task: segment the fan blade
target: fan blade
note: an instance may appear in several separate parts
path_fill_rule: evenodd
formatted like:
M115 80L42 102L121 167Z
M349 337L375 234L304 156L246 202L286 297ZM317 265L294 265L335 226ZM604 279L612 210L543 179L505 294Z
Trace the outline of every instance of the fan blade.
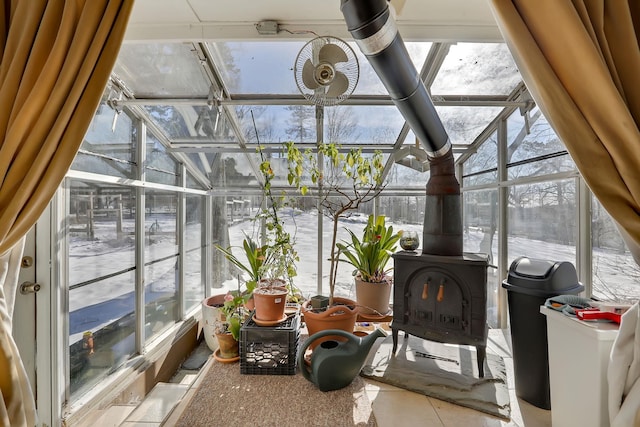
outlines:
M315 76L315 68L312 62L308 59L304 64L302 71L302 80L305 86L310 89L313 90L320 86L315 79L314 74Z
M331 64L335 64L339 62L344 62L348 61L347 54L338 46L334 44L325 44L320 50L318 56L320 62L327 62Z
M334 79L326 93L326 97L338 97L344 93L348 89L349 85L349 81L345 74L337 71Z

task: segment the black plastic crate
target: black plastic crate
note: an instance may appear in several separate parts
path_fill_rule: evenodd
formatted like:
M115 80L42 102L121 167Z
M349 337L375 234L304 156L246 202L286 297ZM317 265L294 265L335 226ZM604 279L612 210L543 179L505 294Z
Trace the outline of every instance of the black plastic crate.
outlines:
M273 326L259 326L253 321L254 312L240 329L240 364L241 374L276 375L294 375L296 371L296 360L300 328L300 317L299 313L289 316L283 323Z

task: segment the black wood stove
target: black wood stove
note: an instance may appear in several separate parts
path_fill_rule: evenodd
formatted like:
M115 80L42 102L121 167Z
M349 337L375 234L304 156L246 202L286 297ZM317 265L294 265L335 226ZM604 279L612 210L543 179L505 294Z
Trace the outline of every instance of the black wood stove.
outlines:
M486 285L488 258L485 254L470 254L466 253L461 256L442 256L418 253L411 251L402 251L393 255L394 261L394 294L392 330L394 355L397 348L399 330L415 336L437 342L476 346L479 376L484 377L484 365L488 329L486 319Z
M455 344L476 345L479 373L483 378L487 336L486 307L487 258L483 255L462 254L462 216L460 187L455 175L454 160L451 143L422 80L411 60L393 19L387 0L341 0L341 8L349 31L385 86L391 98L426 151L429 160L430 177L427 181L422 254L400 252L394 255L394 300L392 328L395 353L399 330L424 339Z

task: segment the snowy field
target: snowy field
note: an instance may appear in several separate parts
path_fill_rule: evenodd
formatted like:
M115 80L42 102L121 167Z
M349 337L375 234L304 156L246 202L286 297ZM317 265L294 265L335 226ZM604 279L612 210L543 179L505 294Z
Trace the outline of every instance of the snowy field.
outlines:
M76 342L85 330L96 330L133 311L135 275L133 271L70 291L70 342ZM132 236L113 242L114 231L103 230L101 235L100 223L96 223L96 236L92 241L83 236L75 236L70 243L70 259L69 263L71 284L134 267L135 263L134 251L135 245ZM594 295L611 300L640 300L640 269L628 254L620 254L613 251L594 251ZM171 231L175 223L170 219L157 222L162 233L147 238L145 260L169 259L146 267L147 283L145 290L145 299L147 303L155 298L175 294L174 260L170 258L176 254L175 235ZM318 294L317 243L318 214L314 212L285 216L286 227L295 238L295 245L300 258L294 283L308 297ZM519 256L575 263L575 247L519 238L509 238L509 263ZM328 291L329 259L332 225L328 218L322 216L323 232L323 266L321 282L325 295ZM355 298L351 265L339 263L335 295ZM366 216L355 216L340 222L338 230L338 242L349 237L346 226L360 236L366 221ZM251 220L230 226L230 237L234 252L241 255L240 247L245 232L251 235L253 227ZM469 229L465 237L465 252L480 252L480 243L484 235L480 229ZM230 278L223 283L214 284L213 293L222 293L229 289L237 289L237 279ZM392 224L395 230L415 230L422 238L422 224ZM198 242L200 227L187 227L187 241ZM193 289L187 286L186 292L198 292L199 282L191 278L187 278ZM200 264L199 254L195 250L196 255L189 258L188 263ZM496 260L497 245L494 240L493 254ZM133 226L125 222L124 229L132 230ZM113 223L107 223L102 226L113 228Z

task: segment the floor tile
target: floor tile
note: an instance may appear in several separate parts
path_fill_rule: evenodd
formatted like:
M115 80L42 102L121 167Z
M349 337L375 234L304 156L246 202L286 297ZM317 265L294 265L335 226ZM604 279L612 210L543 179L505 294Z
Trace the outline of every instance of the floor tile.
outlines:
M429 398L431 403L443 425L446 427L464 426L465 427L521 427L513 420L506 420L486 414L482 412L443 401L433 398Z
M490 329L489 332L487 342L487 349L492 352L502 357L512 357L512 353L511 338L510 334L508 330Z
M378 427L410 427L417 426L444 427L426 396L404 390L399 391L390 391L382 389L376 391L368 391L368 395L371 403Z
M539 408L517 397L514 390L510 390L511 403L513 418L517 420L518 424L523 427L551 427L551 411Z

